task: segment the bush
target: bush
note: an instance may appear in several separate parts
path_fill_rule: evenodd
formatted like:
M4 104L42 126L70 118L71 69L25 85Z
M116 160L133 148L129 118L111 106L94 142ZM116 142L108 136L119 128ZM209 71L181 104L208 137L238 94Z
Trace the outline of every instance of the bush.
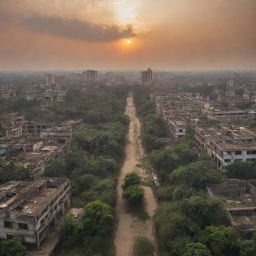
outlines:
M143 201L144 197L144 190L136 185L128 187L124 191L124 195L123 193L124 198L128 200L131 205L136 206L141 205Z
M153 256L154 254L154 246L150 240L146 237L142 236L136 236L134 239L133 253L131 254L134 256Z
M26 248L25 246L24 246L18 241L14 239L8 239L10 240L5 240L0 242L0 255L3 256L25 256Z
M141 178L134 172L130 172L132 173L127 174L124 180L124 185L123 183L122 187L124 190L129 187L132 186L136 185L140 185L141 183Z

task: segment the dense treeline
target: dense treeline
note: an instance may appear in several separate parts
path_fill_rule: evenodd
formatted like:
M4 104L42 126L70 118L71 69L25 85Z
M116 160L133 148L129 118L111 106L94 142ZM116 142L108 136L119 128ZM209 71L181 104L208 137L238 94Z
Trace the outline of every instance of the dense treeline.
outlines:
M116 88L111 88L103 86L97 89L93 88L89 88L85 91L74 89L70 89L67 93L64 103L62 103L42 108L39 100L27 101L23 96L12 97L7 100L0 101L0 114L15 112L25 116L25 118L29 120L48 121L61 121L78 119L82 119L86 122L92 124L99 124L114 121L119 113L122 112L123 106L123 92L128 90L124 87Z
M64 219L61 225L61 242L59 248L57 248L57 255L113 255L112 238L112 233L114 221L108 222L108 232L101 233L101 227L103 220L96 216L100 211L114 219L113 212L113 208L115 204L116 184L116 178L124 157L124 149L129 121L128 117L124 115L124 111L128 92L127 88L102 88L97 90L93 89L89 90L85 93L70 91L67 97L67 101L64 107L59 106L55 111L58 119L77 119L83 118L85 122L83 129L76 133L73 137L72 147L69 151L65 161L56 161L49 165L46 170L46 175L52 177L67 177L71 179L72 187L72 198L74 207L84 207L86 204L82 219L78 220L73 216L69 216ZM93 206L91 211L95 212L94 222L89 224L84 217L91 207L88 206ZM92 228L94 224L97 231L89 233L88 227Z
M124 149L129 121L128 117L124 115L124 113L128 91L127 87L111 88L102 86L100 89L90 88L83 92L73 89L69 90L64 103L43 108L40 108L40 101L28 101L21 97L15 97L0 103L0 113L18 112L30 120L49 121L58 121L84 119L84 127L73 136L72 146L68 153L65 160L52 162L46 169L45 176L52 177L67 177L71 180L72 186L72 195L73 207L85 208L84 209L81 219L75 218L72 214L65 217L60 225L61 237L60 246L57 248L56 255L72 255L76 256L85 255L99 255L104 256L113 254L112 235L114 220L113 208L115 204L116 184L116 178L124 157ZM15 166L15 162L0 161L0 184L10 180L25 180L29 179L28 172L26 168ZM13 246L12 255L24 255L25 248L18 241L9 241L0 243L0 252L5 251L8 246Z
M149 116L155 116L155 110L153 102L150 99L150 90L147 88L140 88L135 96L138 112L142 121L142 137L148 153L147 158L148 161L159 175L161 183L160 187L156 189L156 194L159 204L154 216L155 222L156 234L158 242L159 255L164 256L255 256L256 240L254 239L241 243L238 231L230 226L230 220L228 214L221 201L210 197L206 190L206 185L213 183L219 183L225 178L223 173L213 167L207 156L203 155L199 157L194 148L194 130L188 127L186 136L180 140L179 144L171 145L167 147L157 143L157 139L167 134L163 123L145 122ZM227 172L227 176L233 178L249 178L255 174L254 167L251 163L236 163L228 168ZM145 135L150 137L150 140L145 139Z
M147 152L151 152L154 149L159 149L162 145L161 138L167 138L168 132L163 120L155 112L155 102L150 100L150 95L151 91L149 87L139 87L135 89L134 98L135 103L137 111L137 113L140 118L142 126L141 129L142 142L144 147Z

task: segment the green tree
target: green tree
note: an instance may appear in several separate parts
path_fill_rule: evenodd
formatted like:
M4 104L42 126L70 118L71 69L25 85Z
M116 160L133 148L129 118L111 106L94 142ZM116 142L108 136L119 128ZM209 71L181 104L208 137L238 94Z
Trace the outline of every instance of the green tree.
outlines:
M0 255L3 256L25 256L26 248L25 246L24 246L18 241L14 239L8 239L10 240L5 240L0 242Z
M132 173L127 174L125 177L123 185L122 184L123 189L125 189L131 186L138 185L142 184L141 183L141 179L139 175L135 172L130 172Z
M226 211L223 206L218 200L214 199L201 197L197 196L194 196L190 198L183 201L180 205L180 211L188 217L190 218L198 224L201 228L211 225L225 225L229 224L229 219Z
M248 161L242 162L244 161L239 161L229 165L226 169L226 175L230 178L248 179L252 179L256 178L256 166L254 162Z
M177 211L177 205L174 203L165 203L159 205L155 213L154 218L155 222L156 234L158 238L158 243L160 251L168 253L168 255L176 256L180 256L184 251L186 244L192 242L192 238L198 236L200 229L197 224L192 221L188 218Z
M205 228L201 235L200 242L204 244L208 247L211 252L212 256L231 256L229 255L235 256L239 256L240 250L240 246L237 240L237 234L233 228L221 226L210 226Z
M104 236L108 235L112 232L113 228L113 221L114 219L112 213L111 207L107 204L97 200L97 201L92 202L87 204L84 210L83 223L83 228L86 235L91 236Z
M82 229L82 225L78 219L72 214L67 214L62 220L60 224L60 235L62 246L66 248L70 248L81 241Z
M133 252L132 256L153 256L154 254L154 246L150 240L146 237L142 236L136 236L134 239Z
M123 194L124 198L128 200L132 205L137 206L135 205L139 205L143 202L144 196L144 190L138 186L136 185L132 186L131 186L125 189Z
M208 248L204 244L198 243L189 243L191 244L187 244L185 250L184 254L181 256L211 256L211 254Z
M216 169L212 169L209 162L203 161L197 161L185 166L182 166L177 169L169 176L171 184L180 184L187 185L193 187L197 189L205 189L206 184L209 183L217 183L221 182L222 178L222 175L220 171Z
M241 245L241 251L240 256L256 256L256 233L254 233L251 240L247 240L242 242Z

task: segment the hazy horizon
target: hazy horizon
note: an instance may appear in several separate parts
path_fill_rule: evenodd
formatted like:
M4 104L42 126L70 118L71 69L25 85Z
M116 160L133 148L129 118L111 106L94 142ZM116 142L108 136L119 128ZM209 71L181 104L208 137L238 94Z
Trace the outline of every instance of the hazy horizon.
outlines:
M213 0L209 1L201 0L92 0L36 0L0 0L0 29L1 33L0 48L0 69L8 71L29 70L41 71L52 70L82 70L87 68L101 70L140 70L150 67L155 70L170 71L192 71L245 70L256 70L256 37L255 33L256 21L256 0Z

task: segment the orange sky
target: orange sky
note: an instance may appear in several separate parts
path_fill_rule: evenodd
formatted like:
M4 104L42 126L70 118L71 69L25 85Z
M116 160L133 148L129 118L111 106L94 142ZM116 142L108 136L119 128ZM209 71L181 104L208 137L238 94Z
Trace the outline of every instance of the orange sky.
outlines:
M88 68L103 69L140 69L150 66L155 69L256 69L256 0L71 0L0 0L0 69L18 70L39 69L84 69ZM129 44L127 39L131 40Z

